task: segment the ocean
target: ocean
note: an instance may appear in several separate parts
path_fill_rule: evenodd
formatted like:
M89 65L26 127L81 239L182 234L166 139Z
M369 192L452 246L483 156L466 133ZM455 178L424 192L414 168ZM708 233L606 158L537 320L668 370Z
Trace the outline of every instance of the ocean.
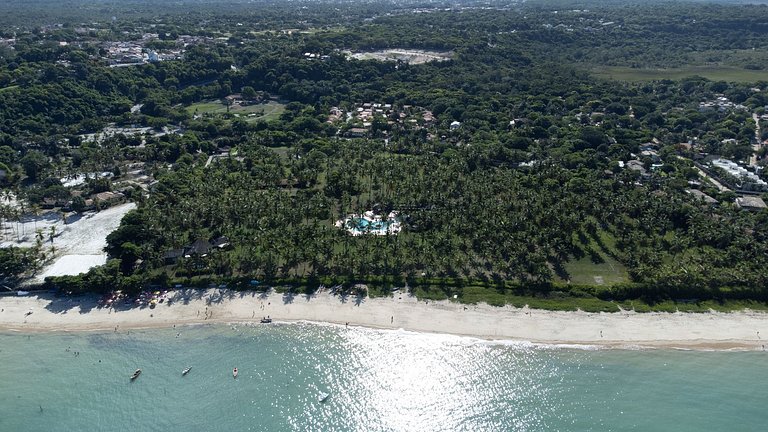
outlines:
M712 352L645 349L610 349L582 346L539 346L522 342L490 342L464 337L302 323L300 324L214 325L100 333L0 334L0 431L502 431L765 431L768 427L768 352ZM144 371L134 382L128 379L137 367ZM317 399L321 393L331 394L323 403ZM191 365L191 372L182 378L181 371ZM234 367L240 371L236 379L231 375Z

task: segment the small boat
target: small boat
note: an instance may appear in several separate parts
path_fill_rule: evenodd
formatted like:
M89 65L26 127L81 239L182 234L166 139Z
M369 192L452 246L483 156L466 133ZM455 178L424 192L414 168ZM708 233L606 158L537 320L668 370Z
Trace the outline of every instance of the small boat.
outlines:
M238 374L238 370L239 369L235 368L233 370L233 378L237 378Z
M133 374L130 379L132 381L139 377L142 371L141 369L137 369Z
M189 373L192 367L189 367L185 368L182 372L182 376L184 376Z
M319 395L318 396L318 401L321 403L325 401L330 395L329 393L323 392L321 391Z
M268 317L264 318L263 318L259 321L262 323L271 323L272 321L272 319Z

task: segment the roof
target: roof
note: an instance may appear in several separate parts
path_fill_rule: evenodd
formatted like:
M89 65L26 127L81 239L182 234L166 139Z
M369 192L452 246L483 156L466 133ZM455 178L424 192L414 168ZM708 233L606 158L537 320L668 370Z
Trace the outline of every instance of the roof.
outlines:
M202 255L207 254L210 250L212 246L207 240L199 239L190 246L189 247L186 253L188 255Z
M222 236L213 240L211 245L212 247L223 248L228 246L229 244L229 240L226 236Z
M107 192L103 192L93 195L94 198L101 201L107 201L113 199L121 198L123 195L119 193L117 193L106 191Z
M764 201L760 197L754 196L746 196L742 197L736 197L736 206L747 209L764 209L768 207Z
M167 251L163 254L163 258L167 260L168 259L174 259L179 258L184 255L184 249L173 249Z
M686 190L686 192L692 195L698 200L702 201L707 204L717 204L718 202L717 200L699 190L693 189L691 190Z
M642 162L638 160L631 160L627 162L626 163L626 167L631 170L638 171L645 174L646 170Z

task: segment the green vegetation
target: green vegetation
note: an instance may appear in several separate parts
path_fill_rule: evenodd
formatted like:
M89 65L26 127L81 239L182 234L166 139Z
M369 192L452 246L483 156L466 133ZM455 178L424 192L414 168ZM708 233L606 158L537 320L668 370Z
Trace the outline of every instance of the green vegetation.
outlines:
M268 122L278 120L280 116L285 110L285 104L276 101L272 101L244 106L234 106L228 107L226 104L219 101L206 102L196 103L186 107L186 111L193 116L198 115L202 116L209 115L227 115L232 118L243 118L249 122L263 121Z
M0 168L5 196L15 196L23 206L2 205L2 219L17 223L28 209L79 212L100 207L91 197L113 191L139 205L108 238L109 263L84 275L52 279L46 284L70 291L122 289L133 292L150 285L226 285L241 289L271 285L290 292L310 292L321 284L383 296L407 284L419 298L589 311L655 310L757 307L768 299L768 210L745 211L736 205L737 192L719 190L698 172L714 156L764 166L766 150L752 147L768 133L753 123L768 107L768 85L760 67L768 57L768 9L761 6L601 3L578 8L566 1L456 10L436 3L428 13L412 13L415 4L313 2L301 7L269 1L257 11L242 1L221 2L220 9L190 2L190 12L151 20L152 6L140 1L123 16L119 5L61 12L62 26L51 26L35 7L16 5L17 29L0 28L12 49L0 48ZM334 225L339 219L369 211L400 214L405 228L398 235L352 237ZM420 63L350 59L344 52L371 52L385 50L452 52L451 60ZM24 277L40 259L11 251L4 277ZM61 180L104 171L113 175L68 187ZM83 28L78 13L108 17ZM701 204L688 190L710 195L718 204ZM722 171L710 171L731 186L740 182Z
M591 72L597 77L617 80L632 81L677 80L693 77L702 77L714 81L725 81L751 83L766 79L766 71L752 70L728 66L719 66L689 66L681 68L662 69L652 68L634 68L618 66L592 68Z

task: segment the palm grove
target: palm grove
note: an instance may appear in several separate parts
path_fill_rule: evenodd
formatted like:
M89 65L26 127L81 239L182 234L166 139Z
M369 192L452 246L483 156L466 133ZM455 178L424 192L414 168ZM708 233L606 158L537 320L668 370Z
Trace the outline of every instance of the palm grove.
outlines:
M768 16L766 8L651 5L638 14L634 6L595 7L585 14L551 20L552 9L538 4L496 10L434 11L428 14L397 13L370 21L360 12L335 28L326 4L299 16L286 8L237 16L243 26L232 31L228 17L200 11L210 24L204 30L193 18L166 16L154 30L160 34L228 34L214 43L189 48L182 60L111 69L98 60L97 45L63 46L30 34L3 57L0 161L10 174L6 187L34 197L67 193L49 177L89 169L121 170L119 165L137 160L149 164L157 181L149 192L130 195L139 205L108 238L111 262L82 276L58 278L47 283L70 290L139 289L150 284L246 283L254 279L291 286L365 282L374 288L407 283L426 295L467 294L476 286L503 295L657 301L667 299L765 299L768 252L768 212L746 212L733 205L734 195L702 182L692 162L700 152L741 160L749 158L755 127L750 112L764 113L768 84L716 81L694 76L677 81L629 82L594 79L585 65L601 62L621 65L646 61L645 53L666 45L668 60L701 51L730 50L735 43L758 44L768 29L755 23ZM346 121L328 122L331 106L350 112L363 102L379 102L396 107L419 107L434 113L435 123L402 123L380 115L363 138L348 138ZM285 109L276 119L251 121L230 114L193 115L190 104L221 99L235 92L267 95L285 102ZM372 209L401 212L406 229L398 235L352 237L333 225L337 219ZM145 143L118 135L100 144L80 143L79 134L97 131L108 123L182 126L183 133L145 138ZM339 50L362 51L388 48L451 51L451 61L417 64L350 59ZM646 142L657 144L662 163L646 176L622 166ZM166 252L225 237L228 247L169 261ZM723 95L748 110L702 112L698 103ZM89 37L107 39L141 27L141 20L114 23ZM710 25L711 32L676 27L680 17L692 15ZM686 191L693 184L718 199L720 206L704 205ZM578 26L586 18L599 23L621 20L622 28ZM281 32L273 29L294 21L312 31ZM616 277L608 281L582 276L607 272ZM261 29L267 16L276 16L272 30ZM323 60L309 60L304 53L322 53ZM698 48L678 42L690 37ZM69 37L66 27L52 37Z

